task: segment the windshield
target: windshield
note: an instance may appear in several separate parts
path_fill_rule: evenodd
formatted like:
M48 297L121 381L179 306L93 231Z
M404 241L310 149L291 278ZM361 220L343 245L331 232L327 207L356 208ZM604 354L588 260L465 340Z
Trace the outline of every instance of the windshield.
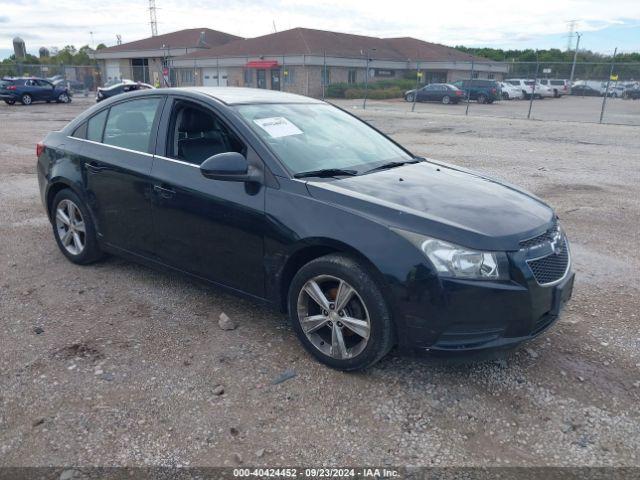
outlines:
M362 173L385 163L412 160L410 155L361 121L332 106L324 104L259 104L255 105L243 105L235 107L251 128L268 143L273 151L293 174L326 169L349 169Z

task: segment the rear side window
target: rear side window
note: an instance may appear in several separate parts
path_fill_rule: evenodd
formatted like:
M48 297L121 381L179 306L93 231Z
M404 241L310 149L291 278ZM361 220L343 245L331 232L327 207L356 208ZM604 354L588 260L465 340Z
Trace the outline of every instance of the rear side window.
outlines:
M105 127L103 143L142 152L149 152L152 128L156 119L159 108L161 102L161 98L144 98L121 103L111 107Z
M562 86L564 85L564 81L560 80L551 80L550 83L552 85L558 86Z
M84 139L86 138L87 130L87 122L85 122L75 129L72 135L72 136L76 138Z
M87 140L89 140L97 142L101 142L106 118L108 113L108 108L95 115L87 122L87 132L86 136Z

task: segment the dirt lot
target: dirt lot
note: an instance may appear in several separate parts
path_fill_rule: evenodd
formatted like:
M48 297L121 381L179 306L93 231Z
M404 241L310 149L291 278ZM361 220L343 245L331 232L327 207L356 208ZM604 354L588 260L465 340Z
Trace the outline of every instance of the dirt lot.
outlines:
M603 97L584 97L564 96L558 99L535 99L531 107L531 118L544 121L568 121L588 123L599 123ZM484 105L471 101L469 105L469 114L475 116L484 116L520 119L526 119L528 114L530 101L526 100L513 100L496 102L490 105ZM640 126L640 101L615 98L608 98L602 123ZM452 115L465 115L467 103L445 105L434 102L416 103L415 111L422 113L436 113ZM388 101L367 101L367 108L374 108L380 110L403 111L411 111L412 104L399 99ZM363 100L340 101L340 103L361 107Z
M89 104L91 99L77 99L70 105L0 106L0 466L33 465L276 465L615 465L640 466L640 253L640 131L637 127L529 121L426 113L409 114L390 104L366 111L365 118L418 153L493 174L530 189L555 206L571 238L577 279L574 297L558 324L547 334L510 354L472 360L413 359L393 355L365 373L345 374L322 367L305 354L283 316L183 278L145 268L116 258L85 268L68 263L57 249L40 203L35 174L35 143L51 130L61 127ZM223 311L240 324L235 331L221 331L216 321ZM287 370L296 376L277 385L273 381Z

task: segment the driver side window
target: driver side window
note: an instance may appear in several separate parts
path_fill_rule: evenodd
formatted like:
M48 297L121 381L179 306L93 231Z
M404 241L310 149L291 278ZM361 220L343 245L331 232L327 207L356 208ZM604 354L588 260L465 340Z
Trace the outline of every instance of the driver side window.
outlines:
M174 106L171 117L168 142L167 143L168 157L178 159L199 166L204 160L219 153L236 152L246 155L246 147L238 138L213 112L197 104L185 101L179 101Z

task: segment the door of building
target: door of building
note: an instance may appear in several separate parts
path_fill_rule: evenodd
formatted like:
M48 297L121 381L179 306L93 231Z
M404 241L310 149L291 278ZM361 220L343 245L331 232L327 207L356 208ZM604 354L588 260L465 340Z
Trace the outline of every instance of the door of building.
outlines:
M263 69L258 69L257 72L257 87L260 88L266 89L267 88L266 81L266 71Z
M271 89L274 90L281 90L280 81L280 70L278 69L272 69L271 72Z
M203 81L203 86L228 86L228 77L226 69L219 68L213 67L212 67L202 69Z

